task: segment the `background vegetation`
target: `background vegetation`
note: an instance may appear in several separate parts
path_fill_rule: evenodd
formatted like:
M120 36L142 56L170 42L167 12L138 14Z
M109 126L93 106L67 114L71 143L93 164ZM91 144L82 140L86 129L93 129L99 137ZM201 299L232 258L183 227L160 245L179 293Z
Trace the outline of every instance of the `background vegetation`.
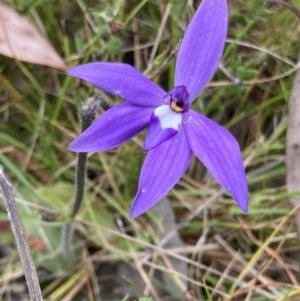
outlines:
M239 141L249 179L250 195L250 207L248 215L242 212L228 194L219 194L220 187L195 158L184 176L160 206L159 213L150 212L135 220L129 220L128 212L137 188L139 173L145 154L141 151L143 135L112 151L93 154L89 160L88 177L85 201L77 218L74 242L75 253L68 257L60 241L62 224L67 221L74 195L73 183L76 155L67 150L67 145L79 134L78 110L82 101L96 94L101 94L115 104L119 102L88 84L70 77L65 72L42 66L18 62L0 55L0 160L13 187L37 267L45 300L130 300L144 296L151 296L156 300L278 300L300 300L299 239L294 225L295 220L286 187L285 151L287 120L287 107L292 87L293 75L284 74L296 65L300 45L299 38L299 20L295 14L282 6L258 0L229 0L230 16L228 39L222 61L225 71L219 70L211 83L193 104L194 108L229 129ZM172 89L175 59L168 61L165 69L160 70L161 65L176 47L200 1L167 0L61 1L21 0L23 1L5 1L33 22L70 66L93 61L119 61L131 64L145 74L150 76L166 90ZM21 266L10 229L6 212L4 207L0 213L0 300L28 300ZM166 248L161 241L180 224L181 241L173 238L167 241L175 243ZM166 225L163 221L172 214L171 207L176 215ZM300 9L299 0L289 2ZM190 216L197 210L201 211L197 216Z

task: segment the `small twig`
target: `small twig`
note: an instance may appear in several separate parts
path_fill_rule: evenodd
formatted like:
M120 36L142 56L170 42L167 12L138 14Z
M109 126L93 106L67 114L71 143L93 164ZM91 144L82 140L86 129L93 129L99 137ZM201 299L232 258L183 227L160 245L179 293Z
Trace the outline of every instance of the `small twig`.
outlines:
M219 234L216 234L215 237L218 243L229 253L230 253L235 260L239 262L245 267L247 267L248 263L240 254L240 253L235 251ZM274 295L278 297L280 296L279 292L274 285L270 285L270 282L268 278L263 275L262 275L253 267L249 267L249 272L253 275L257 277L261 283L265 284L268 288Z
M268 0L267 3L271 4L275 4L283 6L289 9L290 10L300 19L300 10L298 9L290 3L284 1L276 0Z
M81 9L84 14L85 17L87 21L93 30L96 35L99 32L98 27L95 23L91 16L88 12L88 10L86 6L83 2L82 0L77 0L77 2Z
M85 188L86 170L88 153L78 153L76 170L75 189L75 200L72 208L71 215L71 222L64 224L62 228L61 239L61 243L62 249L67 256L72 254L71 248L73 237L73 221L80 209L83 200ZM105 111L112 107L112 105L101 97L96 95L83 103L80 110L81 130L83 132L90 127L95 119L97 111L101 108Z
M207 243L206 245L202 245L200 249L196 246L186 246L186 245L182 247L168 248L168 252L185 256L190 257L190 255L195 254L204 253L208 253L212 251L219 250L220 248L219 244L215 243ZM107 254L99 256L99 253L95 253L91 258L92 258L92 260L98 263L110 263L115 264L123 259L119 255L111 254ZM144 256L145 256L147 251L141 251L137 252L131 253L131 256L140 259L138 260L142 260ZM153 250L156 254L161 252ZM290 236L288 237L292 237L294 236Z
M163 62L158 69L154 73L149 76L149 79L152 79L159 75L166 67L171 59L177 54L180 45L182 40L180 39L176 47L175 48Z
M219 198L225 191L226 190L220 190L214 195L208 199L205 203L201 205L192 213L185 219L182 221L160 241L157 245L159 247L163 247L173 238L176 233L182 229L187 225L205 209ZM143 258L143 262L146 262L150 260L152 256L153 255L149 253Z
M273 57L293 67L295 66L295 63L292 61L280 55L279 54L268 49L250 42L241 40L237 41L233 39L227 38L226 41L226 43L235 44L239 46L247 47L247 48L259 51L260 52L264 53Z
M299 69L300 69L300 61L298 61L296 65L288 70L282 73L268 77L263 78L255 80L254 79L246 80L242 80L242 84L245 85L250 85L262 83L265 83L278 80L286 77L294 73ZM206 86L209 87L216 87L227 86L231 86L234 84L230 81L219 81L217 82L211 82Z
M153 46L150 57L148 66L149 65L150 66L149 69L152 69L153 63L160 43L164 28L165 28L166 24L167 21L171 10L172 4L169 2L166 7L165 10L163 17L161 21L159 29Z
M35 127L31 141L30 145L29 150L26 155L26 156L23 161L21 168L25 171L27 168L33 153L35 148L38 141L40 131L45 111L46 103L45 99L42 99L40 102L39 106L38 115L37 125Z
M25 230L20 217L18 211L15 200L12 194L11 185L7 180L3 172L3 168L0 164L0 190L3 198L10 222L20 257L24 270L25 277L27 282L28 290L32 301L39 301L43 300L35 267L26 235Z
M235 85L239 85L242 84L242 80L233 76L223 64L224 63L220 63L218 67L219 70Z

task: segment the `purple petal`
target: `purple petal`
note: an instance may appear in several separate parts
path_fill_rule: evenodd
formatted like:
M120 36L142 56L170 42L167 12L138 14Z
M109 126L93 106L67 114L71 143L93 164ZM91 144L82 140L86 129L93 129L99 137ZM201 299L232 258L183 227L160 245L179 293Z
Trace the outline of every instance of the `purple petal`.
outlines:
M244 169L240 148L236 140L231 133L208 118L192 110L191 110L184 116L183 125L186 132L189 144L193 152L202 162L224 189L228 190L236 201L242 210L246 212L248 209L248 194L247 181Z
M143 108L133 105L127 101L112 108L105 112L84 132L68 146L69 150L76 152L83 152L102 151L111 149L117 147L132 138L145 128L149 124L150 118L153 112L153 108Z
M155 148L149 151L143 166L141 173L138 192L131 208L130 217L135 218L149 209L165 196L174 186L179 180L185 172L190 162L192 153L190 149L183 130L179 130L178 134L167 140Z
M228 18L227 0L203 0L200 6L194 16L184 36L178 55L175 73L175 86L181 85L185 86L189 94L191 102L197 97L211 79L217 68L223 52L227 32Z
M158 106L163 104L163 97L167 94L162 89L130 65L118 63L109 63L106 62L102 63L91 63L75 67L68 70L68 73L73 76L84 80L92 84L98 88L107 92L113 95L118 96L137 105L144 106Z

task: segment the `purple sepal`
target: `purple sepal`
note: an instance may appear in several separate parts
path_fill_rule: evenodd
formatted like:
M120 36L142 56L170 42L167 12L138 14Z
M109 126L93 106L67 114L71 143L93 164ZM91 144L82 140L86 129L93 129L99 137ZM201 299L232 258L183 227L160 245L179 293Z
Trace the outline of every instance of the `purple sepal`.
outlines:
M231 133L208 118L192 110L190 110L184 117L183 122L189 144L192 151L206 167L223 188L229 192L237 202L241 209L246 212L248 211L248 194L247 181L242 159L240 148L236 140Z
M68 73L73 76L84 80L92 84L98 88L107 92L113 95L118 96L139 106L151 106L155 107L164 103L163 98L166 94L162 89L131 66L127 64L117 63L100 62L98 63L90 63L77 66L68 70Z
M143 165L140 178L138 191L130 211L130 217L135 218L151 208L169 192L179 180L185 172L190 162L192 154L187 141L184 131L181 129L177 134L168 140L151 150L149 152Z
M84 132L71 143L68 147L69 150L76 152L88 152L108 150L119 146L135 136L147 126L153 112L153 108L144 108L141 111L140 107L133 105L129 102L124 102L104 112L85 132Z
M189 99L191 103L200 93L208 82L210 81L216 70L220 61L223 51L227 34L228 16L227 0L203 0L201 4L188 27L181 44L177 59L175 73L175 81L174 86L184 85L189 93Z

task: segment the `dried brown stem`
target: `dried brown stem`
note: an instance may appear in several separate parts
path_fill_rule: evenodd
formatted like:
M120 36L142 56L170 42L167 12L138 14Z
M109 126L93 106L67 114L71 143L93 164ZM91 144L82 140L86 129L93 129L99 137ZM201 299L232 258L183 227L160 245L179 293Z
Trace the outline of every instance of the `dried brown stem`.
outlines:
M171 59L176 56L177 53L182 40L179 40L179 41L176 47L175 48L163 62L159 68L154 73L149 76L149 79L153 79L161 73L166 67Z
M287 132L286 155L286 174L287 188L288 192L296 192L300 192L300 133L299 128L300 130L300 69L298 69L295 75L289 103L288 123ZM295 196L289 200L294 208L295 207L300 204L300 193L299 196ZM296 223L297 231L300 238L300 211L296 215ZM300 60L300 53L299 58Z
M3 198L10 222L13 233L24 270L24 272L31 300L34 301L39 301L43 300L35 267L26 235L26 233L17 208L15 200L12 194L11 184L7 180L3 172L3 168L0 164L0 190Z
M280 5L289 9L290 10L300 19L300 10L298 9L290 3L284 1L278 0L268 0L267 3L271 4L275 4Z

